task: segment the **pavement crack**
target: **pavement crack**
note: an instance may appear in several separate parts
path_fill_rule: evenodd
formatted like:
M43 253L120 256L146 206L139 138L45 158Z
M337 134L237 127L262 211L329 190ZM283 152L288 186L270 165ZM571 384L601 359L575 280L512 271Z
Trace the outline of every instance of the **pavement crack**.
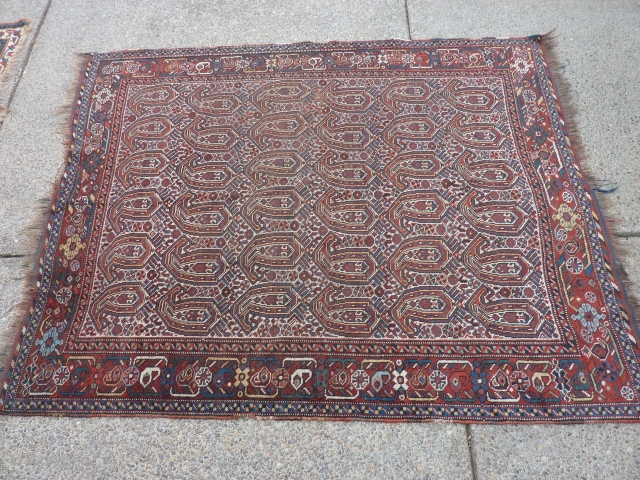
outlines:
M9 259L10 258L22 258L26 256L27 255L21 254L0 254L0 258L5 258Z
M613 236L617 237L630 238L640 238L640 231L638 232L614 232Z
M408 31L410 41L411 40L413 40L411 28L409 11L408 4L408 0L405 0L404 4L405 8L405 14Z
M473 441L471 425L466 423L465 430L467 441L469 452L471 468L472 478L473 480L477 480L478 476L477 475L477 467L476 460L473 447Z

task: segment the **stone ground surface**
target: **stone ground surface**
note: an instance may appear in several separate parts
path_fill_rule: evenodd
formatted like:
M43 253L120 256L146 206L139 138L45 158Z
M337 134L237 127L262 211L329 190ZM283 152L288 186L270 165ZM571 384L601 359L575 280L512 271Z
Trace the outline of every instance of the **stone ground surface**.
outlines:
M0 97L0 103L11 110L0 130L0 167L3 202L0 206L0 336L15 318L23 280L20 266L33 252L33 234L23 231L36 215L37 199L50 196L52 183L63 158L62 134L65 119L56 114L67 101L67 88L76 81L74 53L123 49L367 39L505 36L521 36L558 29L558 54L578 110L577 121L588 156L582 162L594 173L599 185L608 182L620 187L613 193L599 196L608 202L608 218L615 219L614 236L628 253L623 264L632 280L640 281L640 96L637 92L640 76L640 4L637 0L507 1L354 0L278 1L248 0L137 0L0 0L0 23L29 17L35 25ZM0 478L256 478L594 478L631 479L640 478L640 425L515 425L391 424L360 422L267 421L255 420L221 421L164 419L15 417L0 416Z

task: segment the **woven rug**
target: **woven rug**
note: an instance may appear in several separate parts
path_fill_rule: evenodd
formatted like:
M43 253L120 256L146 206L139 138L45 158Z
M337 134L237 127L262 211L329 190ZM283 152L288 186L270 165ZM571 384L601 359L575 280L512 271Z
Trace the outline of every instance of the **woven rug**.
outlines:
M22 20L11 24L0 24L0 88L6 79L10 65L9 65L11 58L17 56L24 42L22 39L27 33L30 27L30 22L27 20ZM2 120L5 109L0 105L0 121Z
M30 24L29 20L22 20L11 24L0 24L0 75L4 74L8 68L8 64L11 58L15 55L22 38L24 37L29 28Z
M117 52L84 56L73 112L68 163L58 183L37 259L32 299L3 384L1 410L6 413L166 415L224 417L255 415L287 418L480 421L638 421L639 350L632 310L625 296L603 220L570 141L567 124L550 71L548 38L538 36L511 39L396 41Z

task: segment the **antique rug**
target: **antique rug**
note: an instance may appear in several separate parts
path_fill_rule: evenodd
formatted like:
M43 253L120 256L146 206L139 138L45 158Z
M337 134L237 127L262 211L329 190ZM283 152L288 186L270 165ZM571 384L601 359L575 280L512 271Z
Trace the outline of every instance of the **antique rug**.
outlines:
M616 267L609 236L593 194L580 167L550 69L548 38L536 36L510 39L394 41L112 52L84 56L72 116L68 162L54 195L36 263L32 299L11 358L1 395L3 413L233 417L251 415L287 418L517 422L639 421L639 373L636 323Z
M6 75L9 69L9 65L11 58L17 56L23 43L22 38L26 35L31 23L27 20L22 20L11 24L0 24L0 87L6 79ZM2 115L3 108L0 106L0 115Z

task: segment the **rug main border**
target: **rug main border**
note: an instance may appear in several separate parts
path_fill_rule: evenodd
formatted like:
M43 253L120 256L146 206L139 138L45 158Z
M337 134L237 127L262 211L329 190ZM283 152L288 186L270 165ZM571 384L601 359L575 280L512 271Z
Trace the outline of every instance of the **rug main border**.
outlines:
M56 184L37 255L33 283L38 288L24 319L3 384L3 395L6 394L9 374L15 367L20 368L21 353L30 349L28 330L39 325L40 319L32 316L34 306L45 301L53 255L49 244L57 245L65 202L74 185L83 141L81 131L87 120L83 107L86 103L87 87L95 79L98 62L91 61L113 58L130 58L207 54L212 55L235 52L240 48L246 53L298 52L349 48L443 46L454 43L503 45L515 41L532 43L537 68L547 75L541 77L541 88L549 107L554 131L563 161L568 170L583 210L590 217L585 219L591 238L589 244L595 251L594 257L602 287L627 361L635 367L632 372L636 386L636 392L640 391L640 376L637 347L623 341L625 336L633 339L632 330L637 338L638 325L620 274L615 264L614 245L603 218L601 208L586 179L576 153L577 147L571 143L571 134L558 93L557 84L547 57L552 49L549 37L537 35L523 38L441 39L418 41L384 41L309 43L276 45L113 52L102 54L88 54L82 57L81 77L75 95L70 130L70 147L67 164ZM613 404L579 407L572 405L544 408L468 406L436 407L404 405L346 404L339 402L270 402L172 401L103 401L95 399L70 402L63 399L47 400L45 408L30 410L6 410L0 399L0 413L9 414L102 415L138 415L225 418L244 416L263 416L286 419L309 418L344 420L357 419L391 421L452 421L470 423L498 422L503 423L538 422L577 423L601 421L640 422L640 407L636 404Z

